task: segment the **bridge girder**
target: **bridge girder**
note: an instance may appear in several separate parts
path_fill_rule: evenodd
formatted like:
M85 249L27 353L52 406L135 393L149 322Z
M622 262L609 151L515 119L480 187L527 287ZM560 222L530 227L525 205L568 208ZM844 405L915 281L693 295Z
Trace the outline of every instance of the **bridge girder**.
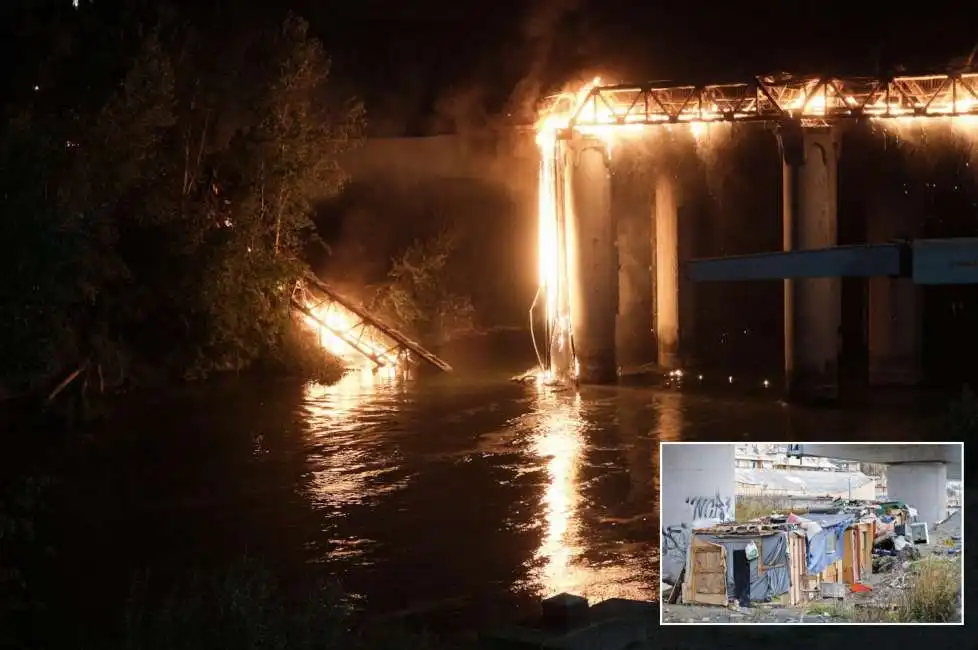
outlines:
M572 115L564 135L579 129L635 125L663 125L689 123L752 122L801 122L806 125L825 125L832 122L863 118L953 117L978 114L978 73L945 73L898 76L890 78L780 75L756 76L744 81L710 84L686 84L664 83L604 85L591 88L583 99L577 94L570 93L550 98L548 112Z

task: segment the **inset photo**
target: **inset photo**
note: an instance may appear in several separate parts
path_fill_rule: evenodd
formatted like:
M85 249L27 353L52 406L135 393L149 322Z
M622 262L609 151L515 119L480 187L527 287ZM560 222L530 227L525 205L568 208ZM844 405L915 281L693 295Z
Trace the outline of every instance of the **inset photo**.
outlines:
M660 444L661 612L661 624L963 624L963 443L870 444L828 443L697 443L671 442Z

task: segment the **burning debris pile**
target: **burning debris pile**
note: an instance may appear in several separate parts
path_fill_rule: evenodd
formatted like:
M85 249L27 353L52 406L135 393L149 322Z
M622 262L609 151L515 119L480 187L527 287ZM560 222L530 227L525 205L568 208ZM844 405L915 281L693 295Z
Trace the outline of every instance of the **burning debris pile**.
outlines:
M320 345L327 351L343 360L351 368L367 367L387 375L393 375L408 371L411 366L424 362L442 371L451 371L451 366L400 332L382 322L351 300L340 295L327 285L313 276L309 276L294 287L291 303L301 322L317 334Z

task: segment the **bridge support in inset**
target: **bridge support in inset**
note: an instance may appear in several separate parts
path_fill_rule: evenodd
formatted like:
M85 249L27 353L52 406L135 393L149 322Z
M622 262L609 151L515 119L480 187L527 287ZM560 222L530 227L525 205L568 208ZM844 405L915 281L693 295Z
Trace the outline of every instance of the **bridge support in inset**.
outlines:
M886 470L887 488L887 497L900 500L917 510L919 521L926 522L930 528L947 517L947 465L939 462L908 462L888 465Z
M830 247L838 244L837 216L839 135L835 128L804 129L799 125L786 125L778 133L783 159L783 249L789 251ZM838 392L838 364L841 342L841 282L839 278L784 280L784 357L787 388L790 396L804 398L815 396L836 397Z
M655 244L655 281L657 358L659 366L665 369L677 369L680 365L680 309L679 294L680 286L679 263L679 193L677 180L667 173L660 173L655 180L654 220Z
M617 380L616 343L616 322L618 295L618 267L616 245L616 228L611 208L611 188L608 153L604 142L599 139L576 135L568 143L569 184L568 235L569 258L568 263L570 309L574 349L578 363L578 380L584 383L609 383Z
M662 577L670 582L676 580L683 565L690 532L694 527L735 520L736 497L735 444L684 443L662 445L660 460L661 469L660 500L662 528Z

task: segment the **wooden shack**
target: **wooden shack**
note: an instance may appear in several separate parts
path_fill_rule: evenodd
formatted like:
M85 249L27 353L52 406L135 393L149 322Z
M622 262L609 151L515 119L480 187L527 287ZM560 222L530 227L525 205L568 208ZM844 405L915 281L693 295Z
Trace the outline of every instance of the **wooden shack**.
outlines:
M858 583L866 579L872 572L872 550L874 538L874 526L872 522L858 522L849 527L844 533L844 554L842 562L842 582L850 585Z
M806 602L818 588L817 576L807 576L806 537L798 531L787 532L756 525L721 526L711 529L695 530L691 536L682 588L682 602L688 604L718 605L725 606L734 594L728 593L728 550L752 541L759 550L759 556L752 564L757 577L765 578L767 573L775 570L787 573L787 591L779 593L784 587L784 573L770 575L773 584L783 585L769 596L771 601L792 608Z

